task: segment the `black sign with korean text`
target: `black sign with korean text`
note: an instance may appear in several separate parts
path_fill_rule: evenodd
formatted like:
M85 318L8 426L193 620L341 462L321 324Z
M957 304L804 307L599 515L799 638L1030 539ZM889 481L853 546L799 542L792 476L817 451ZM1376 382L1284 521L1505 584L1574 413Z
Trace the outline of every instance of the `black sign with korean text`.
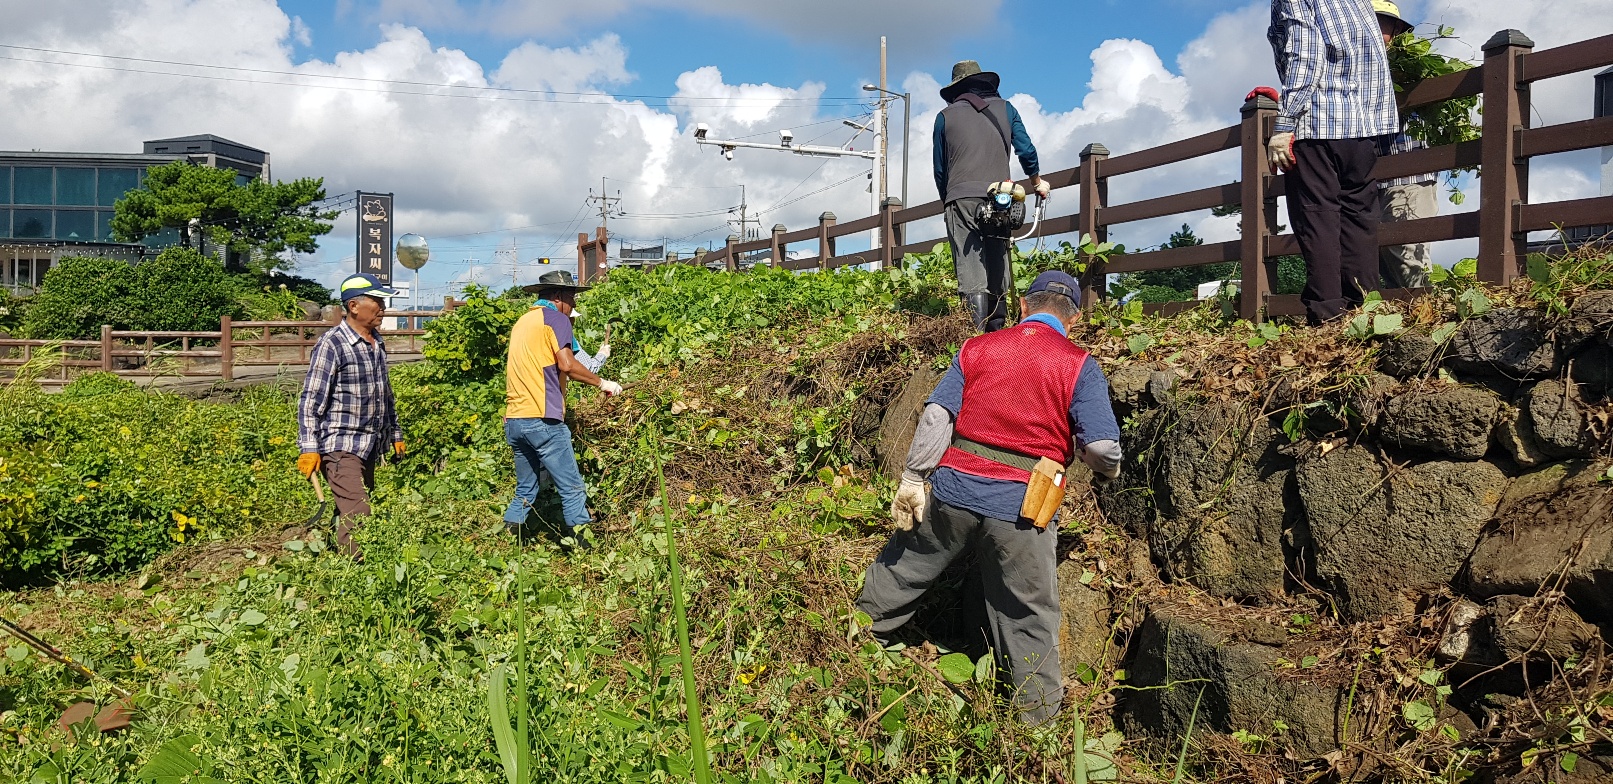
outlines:
M356 263L356 272L372 274L387 286L391 284L393 260L392 236L393 228L393 194L382 194L358 192L358 229Z

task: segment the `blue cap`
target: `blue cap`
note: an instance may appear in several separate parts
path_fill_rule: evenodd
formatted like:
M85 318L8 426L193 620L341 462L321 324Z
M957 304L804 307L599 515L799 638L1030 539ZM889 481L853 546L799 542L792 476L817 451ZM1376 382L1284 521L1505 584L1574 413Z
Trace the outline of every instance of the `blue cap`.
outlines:
M399 296L401 292L390 288L381 283L374 275L359 273L346 277L339 286L339 294L341 302L345 304L352 299L359 296L370 296L382 299Z
M1065 272L1057 270L1051 270L1042 273L1035 279L1027 291L1026 296L1043 292L1050 292L1064 295L1071 300L1079 307L1081 302L1081 288L1079 282L1071 275Z

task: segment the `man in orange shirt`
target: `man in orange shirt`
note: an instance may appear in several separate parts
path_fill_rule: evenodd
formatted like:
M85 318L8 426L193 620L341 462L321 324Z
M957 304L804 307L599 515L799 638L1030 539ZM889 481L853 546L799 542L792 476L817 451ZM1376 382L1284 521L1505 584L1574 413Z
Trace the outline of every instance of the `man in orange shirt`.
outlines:
M591 521L587 506L586 491L571 444L571 432L564 421L564 398L567 379L599 387L608 397L622 393L620 384L598 377L574 357L570 314L576 293L587 288L576 284L570 271L557 271L542 275L537 294L554 307L538 305L522 316L512 330L507 360L507 409L504 434L514 453L517 482L516 493L504 515L506 529L519 535L539 492L539 467L550 475L561 497L567 537L586 549L589 545L582 528Z

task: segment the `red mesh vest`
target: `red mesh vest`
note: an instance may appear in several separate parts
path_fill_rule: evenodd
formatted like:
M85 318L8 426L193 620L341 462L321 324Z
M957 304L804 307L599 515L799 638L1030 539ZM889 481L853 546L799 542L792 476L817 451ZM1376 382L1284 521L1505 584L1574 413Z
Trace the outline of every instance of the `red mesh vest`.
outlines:
M1073 460L1070 407L1079 374L1089 354L1048 324L1032 322L966 340L958 360L965 379L961 409L955 423L955 435L983 444L1028 455L1051 458L1066 466ZM939 464L974 476L1025 482L1030 473L949 447Z

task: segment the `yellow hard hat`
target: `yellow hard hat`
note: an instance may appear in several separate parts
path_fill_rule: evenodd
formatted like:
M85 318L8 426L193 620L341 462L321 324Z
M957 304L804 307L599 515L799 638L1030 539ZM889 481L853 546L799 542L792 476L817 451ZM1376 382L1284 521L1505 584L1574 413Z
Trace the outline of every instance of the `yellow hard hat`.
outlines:
M1397 5L1389 0L1372 0L1373 11L1379 16L1391 19L1394 26L1394 34L1398 35L1413 29L1413 26L1402 18Z

